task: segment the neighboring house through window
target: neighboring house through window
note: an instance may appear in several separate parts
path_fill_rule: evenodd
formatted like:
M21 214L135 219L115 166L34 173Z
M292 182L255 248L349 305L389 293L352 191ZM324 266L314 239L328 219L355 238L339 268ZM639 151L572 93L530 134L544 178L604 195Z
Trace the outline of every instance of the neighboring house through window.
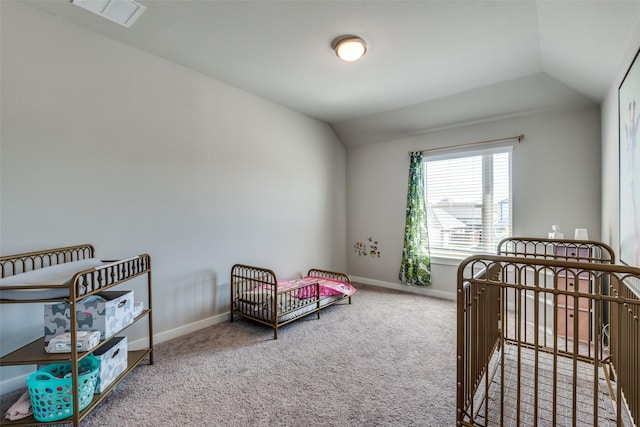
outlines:
M511 236L512 227L511 166L511 147L500 147L473 151L426 155L423 163L425 170L428 233L432 255L446 257L465 256L471 253L495 253L497 244L502 238Z

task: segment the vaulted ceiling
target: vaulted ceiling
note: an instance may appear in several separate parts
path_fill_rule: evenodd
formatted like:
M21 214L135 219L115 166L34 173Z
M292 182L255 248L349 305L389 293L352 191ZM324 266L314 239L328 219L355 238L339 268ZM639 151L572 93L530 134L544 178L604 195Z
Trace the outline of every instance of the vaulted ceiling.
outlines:
M119 26L73 5L69 0L20 0L59 18L172 61L332 125L346 147L402 137L431 128L541 108L598 105L613 81L640 21L640 1L527 0L517 1L436 1L365 1L291 0L287 1L139 0L147 9L131 28ZM354 63L341 62L331 50L332 40L343 34L357 34L366 40L369 50L363 59Z

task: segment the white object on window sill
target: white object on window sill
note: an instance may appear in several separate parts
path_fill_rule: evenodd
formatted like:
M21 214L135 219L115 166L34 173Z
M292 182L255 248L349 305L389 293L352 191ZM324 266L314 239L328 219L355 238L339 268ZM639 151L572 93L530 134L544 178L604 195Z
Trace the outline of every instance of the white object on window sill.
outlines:
M575 231L575 237L574 235L575 240L588 240L588 230L585 228L576 228Z
M552 232L548 233L548 238L553 239L562 239L564 238L564 234L559 231L560 229L561 228L557 225L552 225Z

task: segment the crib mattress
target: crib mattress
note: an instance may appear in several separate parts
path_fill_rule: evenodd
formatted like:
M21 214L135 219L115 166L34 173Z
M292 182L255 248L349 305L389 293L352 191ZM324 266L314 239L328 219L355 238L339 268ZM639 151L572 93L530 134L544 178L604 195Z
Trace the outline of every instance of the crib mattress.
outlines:
M18 274L4 278L0 278L0 299L7 300L18 300L23 301L43 299L63 298L69 296L69 284L74 275L79 272L107 264L96 257L87 259L59 264L38 269ZM16 286L27 286L27 289L11 289Z
M238 299L235 303L235 311L246 316L266 322L273 323L274 319L273 310L266 308L258 307L254 304L246 302ZM293 319L304 315L317 309L317 304L315 300L310 299L307 301L298 301L298 305L306 303L309 304L290 311L283 310L277 313L278 323L283 323ZM320 300L320 306L321 308L348 297L346 295L340 294L338 295L334 295L322 297Z

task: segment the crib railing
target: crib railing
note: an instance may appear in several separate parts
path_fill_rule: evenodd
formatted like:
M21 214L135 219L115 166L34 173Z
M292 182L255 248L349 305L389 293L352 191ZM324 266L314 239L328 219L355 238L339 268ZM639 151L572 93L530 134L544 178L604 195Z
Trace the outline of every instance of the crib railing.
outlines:
M462 284L458 286L457 311L458 315L457 324L458 331L457 338L458 357L457 362L457 399L458 417L464 416L463 410L474 414L474 394L482 384L482 378L489 378L489 363L502 338L499 327L500 301L499 295L500 287L482 284L489 279L499 275L499 264L493 262L476 271L472 275L473 280L460 282L460 275L457 283ZM485 381L485 393L489 384ZM464 316L459 315L464 312Z
M2 278L46 267L90 258L94 257L95 250L92 244L84 244L54 249L24 253L17 256L0 256L0 277Z
M616 395L624 395L625 399L636 425L640 424L640 285L637 275L621 274L612 278L609 289L611 296L615 298L617 302L611 305L611 313L609 326L611 355L611 375L615 378L617 387ZM615 406L618 412L622 411L622 399L618 399Z
M509 237L500 241L497 246L497 254L505 256L548 259L570 261L586 262L600 264L615 264L615 253L611 247L601 242L585 240L549 239L518 237Z
M638 324L640 300L636 286L640 281L640 269L610 265L614 257L608 247L594 242L548 241L529 239L511 239L502 250L517 256L474 256L462 262L458 271L458 305L457 424L466 426L507 424L505 417L508 411L517 425L524 425L534 420L553 422L581 423L585 416L579 404L561 414L559 407L562 395L567 393L558 384L563 374L571 387L569 397L575 402L585 402L585 393L575 385L588 381L588 411L595 426L601 416L598 401L600 393L608 390L598 381L603 375L610 379L609 394L615 402L615 425L636 425L640 418L638 357L640 332ZM517 368L513 389L505 389L505 352L509 353ZM553 375L552 386L544 385L541 378L546 375ZM505 397L514 398L514 407L506 408ZM501 380L497 391L489 391L496 383L494 376ZM568 283L589 284L586 289ZM568 364L568 370L561 372L562 364ZM497 404L490 405L488 399L497 400ZM549 366L553 368L551 372L544 372ZM582 365L592 366L583 370ZM523 404L529 399L530 406ZM524 359L531 354L531 360Z

